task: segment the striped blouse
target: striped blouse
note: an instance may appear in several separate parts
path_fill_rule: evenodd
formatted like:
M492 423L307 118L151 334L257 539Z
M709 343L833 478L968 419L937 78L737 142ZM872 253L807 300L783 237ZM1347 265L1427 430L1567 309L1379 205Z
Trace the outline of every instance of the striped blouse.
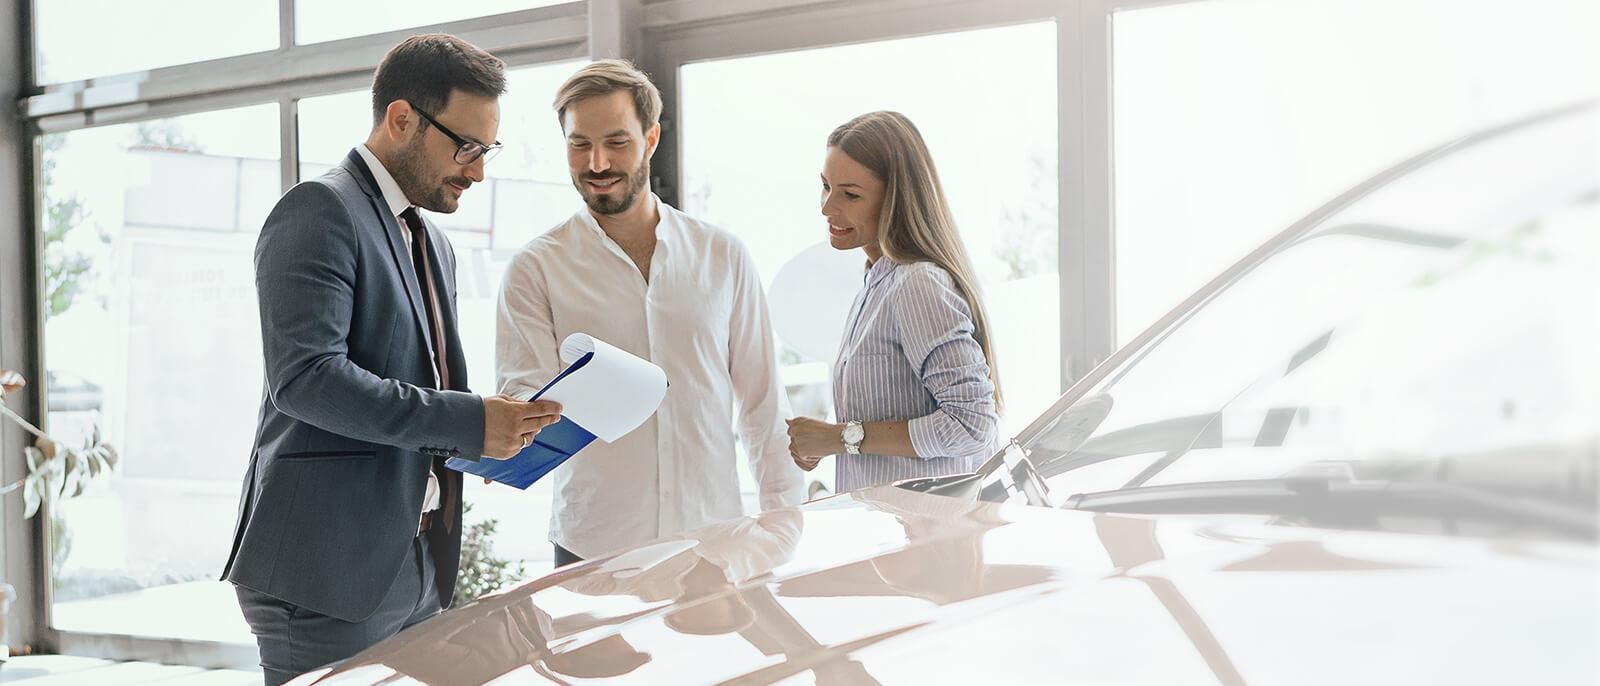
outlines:
M836 487L839 492L906 479L971 471L1000 448L999 424L987 362L975 337L971 311L947 271L929 262L898 265L885 256L870 266L852 308L833 373L834 401L839 422L909 421L910 439L917 456L854 455L841 454L836 461Z

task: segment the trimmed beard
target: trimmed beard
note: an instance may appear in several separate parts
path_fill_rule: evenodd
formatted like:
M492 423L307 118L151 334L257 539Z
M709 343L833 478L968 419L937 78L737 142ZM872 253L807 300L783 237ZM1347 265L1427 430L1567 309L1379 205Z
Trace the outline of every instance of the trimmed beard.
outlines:
M634 172L625 177L625 186L620 197L614 199L598 194L592 194L588 191L584 182L587 179L613 178L609 176L596 176L585 173L574 179L574 185L578 189L586 204L593 212L603 215L615 215L628 211L642 194L648 183L650 168L649 160L645 160Z
M422 141L425 129L419 128L412 140L395 154L392 161L394 168L388 170L408 200L426 210L439 213L452 213L458 209L459 203L451 204L443 186L449 182L461 182L464 187L470 186L470 180L451 178L436 184L429 184L423 180L429 176Z

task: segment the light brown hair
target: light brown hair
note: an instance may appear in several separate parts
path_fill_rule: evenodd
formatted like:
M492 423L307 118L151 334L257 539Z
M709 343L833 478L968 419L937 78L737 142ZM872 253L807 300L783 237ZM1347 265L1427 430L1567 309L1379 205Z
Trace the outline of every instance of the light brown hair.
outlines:
M584 66L575 73L559 88L553 104L559 121L564 127L564 112L575 102L588 98L608 95L614 92L625 90L630 92L643 131L647 131L659 121L662 109L661 94L646 74L629 61L620 59L605 59L596 61Z
M996 412L1002 408L1002 394L989 320L972 263L958 232L930 153L918 129L905 115L887 110L863 114L836 128L828 137L827 146L837 148L872 172L884 185L884 198L877 225L879 247L884 255L898 264L929 262L948 272L973 315L974 337L983 350L995 392Z

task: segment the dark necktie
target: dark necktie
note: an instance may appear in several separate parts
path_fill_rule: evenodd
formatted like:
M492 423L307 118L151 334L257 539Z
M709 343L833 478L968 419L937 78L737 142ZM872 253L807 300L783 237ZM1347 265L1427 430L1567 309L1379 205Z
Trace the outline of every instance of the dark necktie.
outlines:
M434 354L433 361L440 389L450 389L450 384L442 316L428 248L429 244L426 227L414 207L409 207L399 215L411 236L411 255L425 307ZM432 466L440 487L440 513L443 517L444 531L449 532L453 527L458 493L449 477L453 472L443 469L443 460L435 460Z
M433 361L441 389L450 389L450 384L441 309L429 257L428 238L425 225L413 206L399 214L411 235L411 255L425 307L434 354Z

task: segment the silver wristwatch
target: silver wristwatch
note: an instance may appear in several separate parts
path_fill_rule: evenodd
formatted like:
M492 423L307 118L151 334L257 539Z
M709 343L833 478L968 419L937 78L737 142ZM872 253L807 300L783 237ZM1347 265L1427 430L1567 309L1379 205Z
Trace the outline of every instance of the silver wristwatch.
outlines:
M865 437L864 428L861 421L849 421L842 430L842 439L846 452L851 455L859 455L861 451L861 445Z

